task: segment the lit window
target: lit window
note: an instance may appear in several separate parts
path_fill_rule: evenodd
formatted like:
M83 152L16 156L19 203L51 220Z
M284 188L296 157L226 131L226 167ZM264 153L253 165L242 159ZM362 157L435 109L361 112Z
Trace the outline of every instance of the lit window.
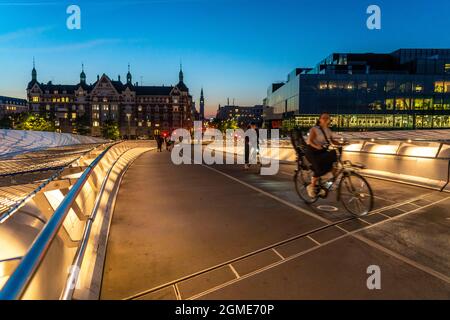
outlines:
M39 102L39 97L32 97L32 102Z
M76 113L72 113L72 119L76 119L77 116Z
M450 73L450 64L445 64L445 73Z
M142 106L138 106L138 111L142 111Z
M435 82L435 90L433 90L437 93L443 93L444 91L444 82Z
M97 121L93 121L93 127L98 127L99 126L99 122Z
M414 91L418 93L424 92L423 91L423 86L419 84L415 85Z

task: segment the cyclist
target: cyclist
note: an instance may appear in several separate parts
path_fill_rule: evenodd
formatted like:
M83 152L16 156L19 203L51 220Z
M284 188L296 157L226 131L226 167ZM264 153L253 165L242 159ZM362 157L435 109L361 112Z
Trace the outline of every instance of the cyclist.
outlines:
M337 154L335 150L329 150L329 145L344 145L334 138L333 133L330 128L330 125L332 121L329 113L323 112L320 116L315 126L310 129L305 152L308 159L312 163L313 175L311 184L307 186L307 192L310 198L314 198L319 195L320 196L324 195L325 191L321 189L318 195L317 192L317 184L319 177L326 175L325 179L328 180L334 175L334 163L337 162Z

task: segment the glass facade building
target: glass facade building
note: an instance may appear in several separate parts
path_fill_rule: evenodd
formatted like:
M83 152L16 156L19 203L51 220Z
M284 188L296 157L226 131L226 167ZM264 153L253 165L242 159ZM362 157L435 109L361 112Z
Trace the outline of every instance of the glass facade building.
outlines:
M274 84L268 89L265 105L271 108L273 119L283 118L283 127L312 127L321 112L327 111L334 116L334 126L341 130L404 129L439 128L450 128L450 49L401 49L389 54L333 54L322 61L313 69L296 69L290 73L286 82ZM271 117L265 119L267 125L271 127Z

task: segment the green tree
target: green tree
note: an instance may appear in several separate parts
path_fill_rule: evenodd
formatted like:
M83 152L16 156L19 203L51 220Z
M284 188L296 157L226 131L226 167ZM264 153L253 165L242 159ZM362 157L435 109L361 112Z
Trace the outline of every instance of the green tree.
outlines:
M53 122L46 119L42 116L34 114L24 114L19 118L19 122L15 127L15 129L22 130L45 131L55 131L55 127Z
M101 130L102 134L102 135L105 139L116 140L120 138L120 132L118 124L115 121L111 120L106 120L102 126Z
M11 117L10 116L6 116L0 119L0 129L12 129L13 127L13 122Z
M89 116L87 113L84 113L84 114L76 118L75 123L75 128L77 133L81 135L87 135L91 133L90 121Z

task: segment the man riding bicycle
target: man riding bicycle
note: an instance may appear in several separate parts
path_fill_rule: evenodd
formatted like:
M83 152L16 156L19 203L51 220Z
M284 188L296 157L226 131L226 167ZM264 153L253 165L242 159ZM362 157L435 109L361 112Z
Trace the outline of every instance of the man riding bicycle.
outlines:
M317 192L317 183L320 177L325 175L326 180L331 179L335 173L334 163L337 163L337 155L336 150L329 150L330 145L344 145L336 140L330 128L330 125L332 121L329 113L323 112L320 116L315 126L310 129L307 141L307 146L305 151L307 159L311 162L313 173L314 173L310 185L307 186L307 193L312 198L323 195L324 190L320 190L318 195Z

